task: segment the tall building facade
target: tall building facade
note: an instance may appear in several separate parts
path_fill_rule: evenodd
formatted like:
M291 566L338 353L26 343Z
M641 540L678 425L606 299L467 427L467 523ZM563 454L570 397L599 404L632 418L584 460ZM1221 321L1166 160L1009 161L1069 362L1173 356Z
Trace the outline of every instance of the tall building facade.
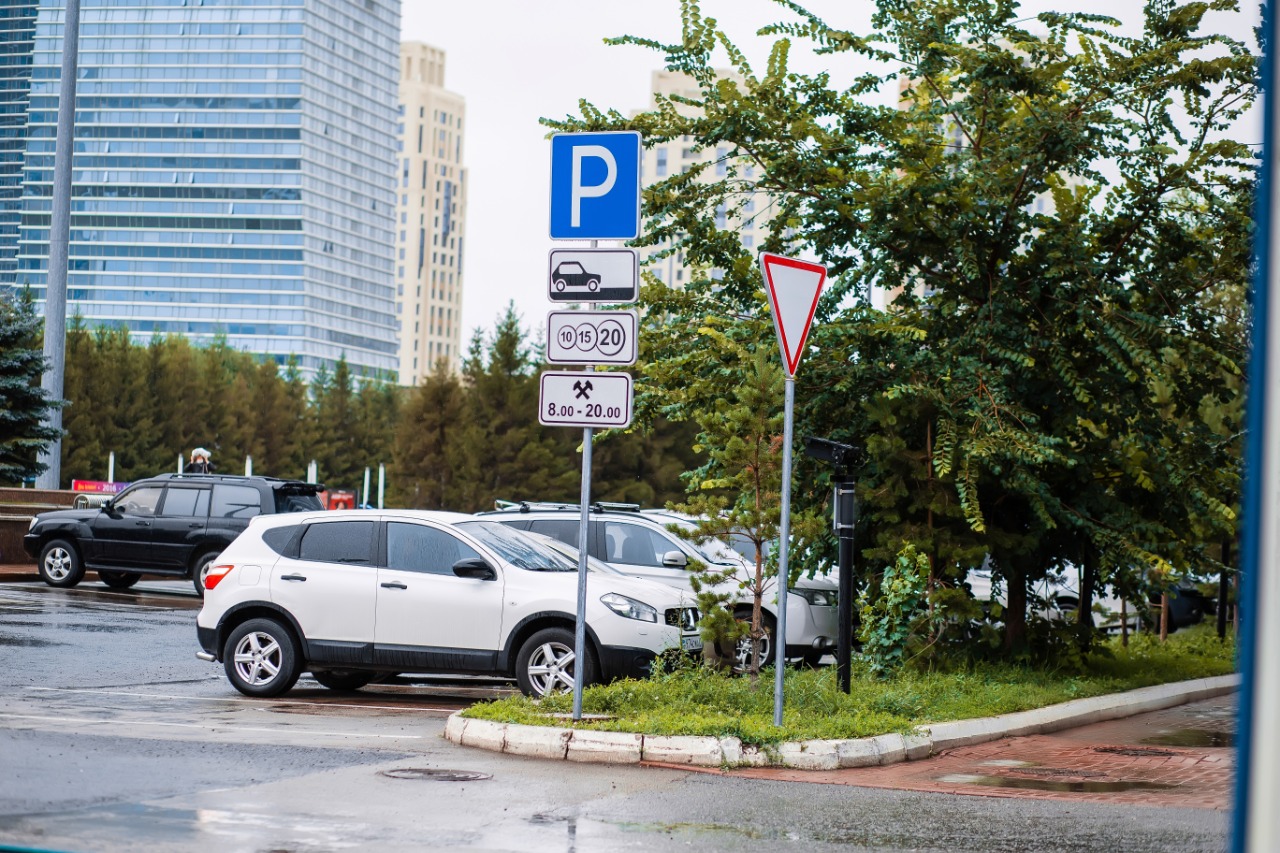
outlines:
M396 62L399 27L399 0L132 0L82 0L68 284L68 316L79 315L89 325L121 326L142 342L157 334L181 334L200 344L223 336L231 346L283 363L293 355L307 376L344 356L358 375L392 376L397 367L394 273ZM22 205L14 282L42 298L46 282L63 6L62 0L39 0L34 34Z
M456 371L460 363L463 284L462 255L465 231L467 174L463 164L465 99L444 89L445 51L417 42L404 42L400 50L400 164L397 217L396 304L400 324L399 371L401 384L414 385L439 364Z
M23 161L26 143L27 106L32 66L32 52L37 0L0 0L0 295L13 283L16 264L18 229L21 211Z
M764 193L745 189L756 179L755 166L725 145L715 148L698 148L693 140L688 136L642 149L641 182L646 187L703 163L711 164L701 175L704 181L723 179L728 173L731 162L736 166L737 174L744 184L739 211L731 211L722 205L715 213L716 228L737 230L745 248L754 252L766 235L773 213L769 197ZM681 286L688 281L691 272L686 266L683 252L676 252L664 258L652 257L668 248L664 245L640 250L645 269L670 286ZM651 89L655 96L650 102L649 110L657 109L657 96L681 96L693 99L702 98L697 82L687 74L663 70L652 72ZM717 69L717 75L727 79L739 79L733 69ZM716 271L707 271L714 277Z

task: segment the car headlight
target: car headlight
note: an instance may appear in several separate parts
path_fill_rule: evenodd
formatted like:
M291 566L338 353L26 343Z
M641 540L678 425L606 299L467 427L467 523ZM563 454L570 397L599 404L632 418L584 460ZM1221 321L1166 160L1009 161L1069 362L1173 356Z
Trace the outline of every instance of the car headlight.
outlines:
M617 614L626 618L656 623L658 619L657 609L639 601L617 593L609 593L601 596L600 601Z
M31 532L36 526L38 521L38 517L33 517L29 523L28 532Z
M802 596L811 606L835 606L837 602L837 594L835 590L828 590L816 588L794 588L792 591L796 594Z

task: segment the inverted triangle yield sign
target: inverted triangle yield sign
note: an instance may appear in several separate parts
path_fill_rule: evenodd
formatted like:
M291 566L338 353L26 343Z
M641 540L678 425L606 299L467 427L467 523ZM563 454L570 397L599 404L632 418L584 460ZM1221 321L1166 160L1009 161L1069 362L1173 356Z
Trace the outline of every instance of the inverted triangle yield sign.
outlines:
M779 341L788 375L794 378L812 322L820 294L825 283L827 271L823 265L761 252L760 263Z

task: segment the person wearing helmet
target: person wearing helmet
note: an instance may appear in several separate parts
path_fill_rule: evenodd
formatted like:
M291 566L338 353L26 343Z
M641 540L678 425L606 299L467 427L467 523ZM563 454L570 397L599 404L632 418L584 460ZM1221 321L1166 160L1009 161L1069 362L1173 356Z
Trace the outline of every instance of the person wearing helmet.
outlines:
M190 461L184 468L184 473L213 473L214 467L210 459L210 452L202 447L197 447L191 453L191 457Z

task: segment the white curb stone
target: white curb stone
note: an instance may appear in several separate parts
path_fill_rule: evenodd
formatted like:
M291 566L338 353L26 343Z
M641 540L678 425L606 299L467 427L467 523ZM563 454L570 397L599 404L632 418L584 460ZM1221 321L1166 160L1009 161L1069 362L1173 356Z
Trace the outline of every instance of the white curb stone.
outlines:
M568 741L566 756L568 760L575 761L618 764L638 763L641 759L643 739L639 734L620 732L606 732L587 730L573 730Z
M865 738L839 741L836 749L840 769L848 768L880 765L881 758L880 753L874 739Z
M471 719L461 734L461 738L459 742L463 745L499 752L503 751L507 725L502 723L486 720Z
M460 716L457 712L449 716L444 732L444 737L451 742L458 744L462 744L462 735L469 720Z
M641 760L701 766L720 766L724 761L720 738L708 736L670 736L644 735Z
M778 745L777 752L780 764L790 768L806 770L834 770L840 768L840 760L838 748L840 741L820 740L809 740L798 742L784 742Z
M879 764L884 765L896 763L906 759L906 743L904 737L899 734L888 734L865 739L874 745L879 757Z
M509 754L540 758L557 759L562 760L566 758L569 739L572 733L569 729L509 724L507 728L503 751Z

